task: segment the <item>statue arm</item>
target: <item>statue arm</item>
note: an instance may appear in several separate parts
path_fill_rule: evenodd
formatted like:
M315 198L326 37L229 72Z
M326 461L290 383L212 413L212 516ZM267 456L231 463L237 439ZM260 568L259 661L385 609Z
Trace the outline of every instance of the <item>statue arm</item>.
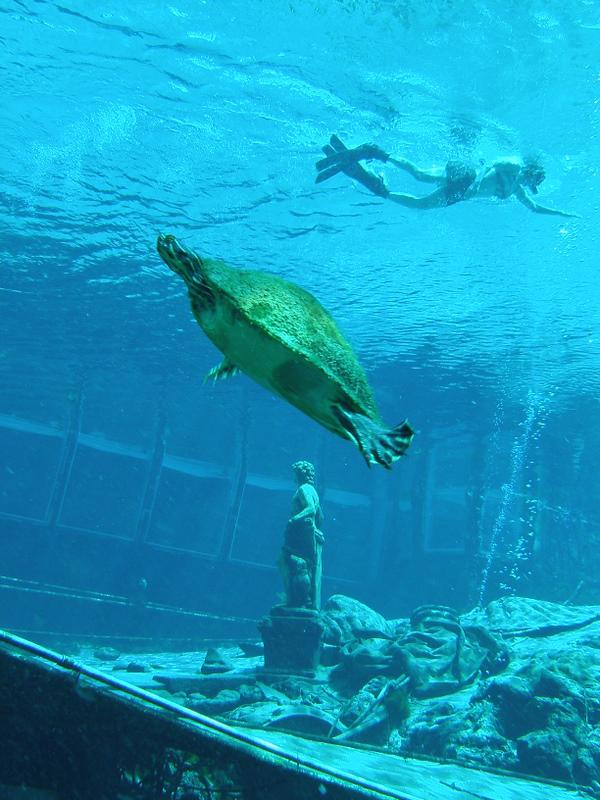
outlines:
M301 506L301 510L295 514L290 519L291 522L296 522L307 517L310 517L314 519L320 508L316 491L308 491L307 487L301 486L297 491L295 499L298 501Z

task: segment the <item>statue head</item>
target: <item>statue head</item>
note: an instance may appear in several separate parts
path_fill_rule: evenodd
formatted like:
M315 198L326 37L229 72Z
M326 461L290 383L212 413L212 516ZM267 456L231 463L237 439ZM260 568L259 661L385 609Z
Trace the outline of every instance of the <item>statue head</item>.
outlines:
M313 465L307 461L297 461L291 466L298 484L307 483L314 485L315 479L315 470Z

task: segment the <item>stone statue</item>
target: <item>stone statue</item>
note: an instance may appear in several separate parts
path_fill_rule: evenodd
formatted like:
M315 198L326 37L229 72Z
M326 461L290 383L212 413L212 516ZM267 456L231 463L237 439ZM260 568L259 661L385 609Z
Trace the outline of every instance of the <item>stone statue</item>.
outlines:
M297 488L292 500L292 515L287 524L282 548L278 564L283 578L286 599L285 606L293 608L305 608L319 610L321 603L322 549L324 537L318 526L322 524L323 516L318 495L314 485L315 473L313 465L305 461L298 461L291 466L297 483Z

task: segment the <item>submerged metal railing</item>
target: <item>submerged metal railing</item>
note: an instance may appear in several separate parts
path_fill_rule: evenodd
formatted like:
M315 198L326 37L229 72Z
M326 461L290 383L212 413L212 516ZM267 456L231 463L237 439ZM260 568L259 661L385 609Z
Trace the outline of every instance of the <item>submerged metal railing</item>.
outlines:
M52 597L66 598L133 608L142 608L152 611L174 614L185 617L191 617L204 620L212 620L222 622L243 623L257 625L257 620L253 618L220 615L185 609L169 605L152 602L137 603L127 597L85 590L79 590L7 576L0 576L0 590L5 589L26 593L41 594Z

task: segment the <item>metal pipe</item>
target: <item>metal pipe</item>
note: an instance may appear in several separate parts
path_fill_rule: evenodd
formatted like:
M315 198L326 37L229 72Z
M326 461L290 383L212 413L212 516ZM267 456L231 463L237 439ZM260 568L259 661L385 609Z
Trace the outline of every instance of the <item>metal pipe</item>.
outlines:
M0 576L0 589L30 593L41 594L51 597L59 597L134 608L138 605L125 597L99 593L84 590L77 592L65 587L49 585L6 576ZM164 613L170 613L194 618L257 625L257 619L229 616L220 616L208 613L178 608L151 602L147 602L138 606L148 610Z

